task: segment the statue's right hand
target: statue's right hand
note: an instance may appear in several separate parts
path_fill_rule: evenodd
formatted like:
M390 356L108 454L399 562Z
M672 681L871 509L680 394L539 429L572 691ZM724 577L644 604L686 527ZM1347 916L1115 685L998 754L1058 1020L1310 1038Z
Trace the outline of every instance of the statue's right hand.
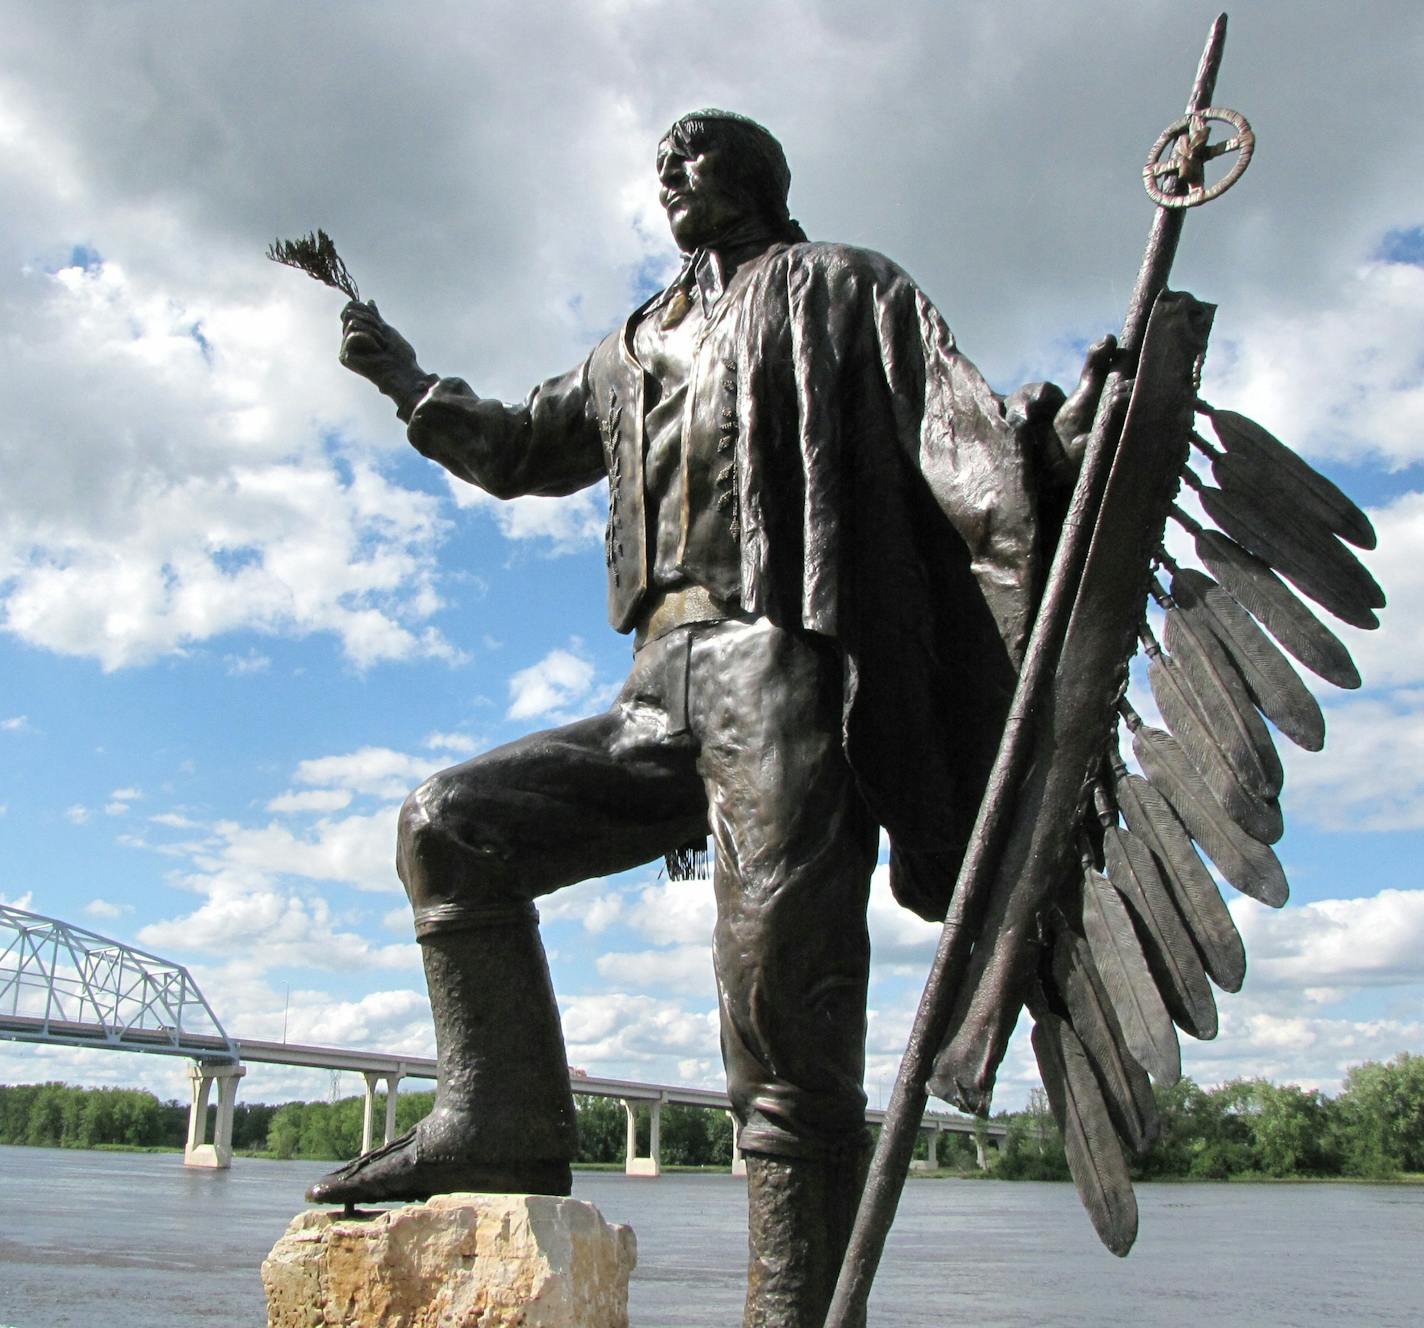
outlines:
M350 301L341 313L343 335L338 359L344 366L372 382L383 391L388 392L408 382L419 373L415 351L408 341L393 327L382 318L373 302Z

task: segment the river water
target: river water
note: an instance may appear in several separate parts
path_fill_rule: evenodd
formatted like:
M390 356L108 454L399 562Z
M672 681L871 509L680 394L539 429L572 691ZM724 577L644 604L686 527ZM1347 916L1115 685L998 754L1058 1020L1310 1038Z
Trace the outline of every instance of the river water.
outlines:
M919 1179L908 1184L873 1295L871 1321L877 1328L945 1328L948 1324L997 1325L1264 1328L1283 1325L1424 1325L1424 1187L1341 1184L1240 1185L1164 1184L1140 1186L1141 1234L1132 1256L1120 1261L1101 1249L1069 1185ZM257 1266L297 1209L304 1186L328 1164L239 1159L228 1173L185 1170L179 1156L0 1147L0 1327L25 1328L103 1325L107 1328L262 1328L266 1316ZM575 1192L638 1233L639 1261L630 1292L632 1328L734 1328L739 1322L745 1259L745 1182L714 1175L669 1175L653 1181L608 1173L576 1173Z

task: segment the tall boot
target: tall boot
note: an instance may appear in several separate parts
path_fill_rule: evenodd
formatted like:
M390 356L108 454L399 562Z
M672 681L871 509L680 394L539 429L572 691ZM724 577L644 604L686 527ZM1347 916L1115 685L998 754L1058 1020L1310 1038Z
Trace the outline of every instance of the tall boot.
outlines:
M426 1199L437 1193L461 1192L570 1194L570 1165L576 1149L576 1127L563 1038L545 955L534 920L518 920L479 928L431 933L420 940L435 1029L438 1077L435 1107L411 1131L320 1179L306 1192L309 1202L352 1203Z
M743 1328L821 1328L828 1311L864 1184L869 1147L859 1142L834 1154L814 1158L747 1154L750 1258Z

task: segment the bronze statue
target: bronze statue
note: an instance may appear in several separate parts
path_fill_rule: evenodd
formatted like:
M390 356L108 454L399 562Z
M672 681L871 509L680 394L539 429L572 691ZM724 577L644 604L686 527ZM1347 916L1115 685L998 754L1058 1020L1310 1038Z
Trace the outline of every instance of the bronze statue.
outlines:
M990 391L919 288L882 256L808 241L786 208L790 174L776 139L744 117L707 110L679 119L657 149L661 197L685 263L679 275L568 373L538 386L522 407L479 399L463 381L425 373L408 343L366 303L347 304L341 360L393 399L415 448L494 495L565 494L607 478L611 496L606 550L611 623L634 637L633 671L609 713L523 739L436 775L409 798L400 817L398 868L411 899L435 1017L440 1073L436 1110L410 1134L318 1182L310 1196L323 1202L416 1199L447 1190L569 1191L573 1112L558 1016L537 932L535 900L550 891L667 855L676 863L713 836L718 917L714 946L728 1084L748 1165L753 1249L748 1323L820 1323L861 1186L867 1143L862 1082L869 947L864 914L880 824L893 835L896 894L926 916L941 916L995 745L1034 603L1041 560L1038 505L1057 498L1069 454L1089 423L1112 342L1097 347L1074 399L1041 384L1004 401Z
M959 350L939 313L905 273L877 253L809 240L788 211L790 173L777 140L747 118L711 109L680 118L657 147L661 196L684 266L574 369L537 387L521 407L481 399L460 379L435 377L370 303L345 307L341 361L390 396L415 448L496 497L566 494L607 479L609 618L634 640L633 671L608 713L522 739L432 777L401 810L397 864L414 910L435 1021L440 1076L435 1110L410 1133L320 1180L308 1198L350 1204L469 1190L568 1193L575 1138L564 1050L534 902L554 890L665 856L674 874L698 875L711 832L722 1050L749 1179L748 1326L858 1325L929 1089L973 1111L986 1111L1006 1040L1021 1007L1035 1018L1034 1046L1080 1193L1108 1248L1125 1254L1137 1229L1124 1152L1150 1148L1157 1122L1148 1076L1169 1083L1180 1070L1174 1024L1201 1038L1216 1033L1211 987L1240 988L1245 955L1198 846L1233 886L1278 905L1286 883L1269 845L1280 833L1280 764L1260 716L1309 749L1324 741L1319 708L1260 626L1325 679L1359 685L1345 650L1271 570L1349 622L1372 627L1380 589L1340 540L1373 548L1370 524L1348 499L1254 423L1196 398L1212 308L1164 288L1184 209L1217 196L1239 176L1255 142L1243 117L1210 105L1225 19L1215 25L1184 117L1155 144L1143 174L1158 214L1122 337L1094 345L1072 397L1046 383L998 397ZM868 1155L862 1083L869 950L864 911L880 826L888 830L895 897L946 927L854 1232ZM1124 695L1139 640L1169 734L1144 724ZM1169 518L1190 531L1212 578L1169 557L1162 535ZM325 281L350 280L324 235L297 261ZM1184 480L1220 530L1207 529L1175 500ZM1117 750L1121 716L1147 780L1127 770ZM1150 594L1165 611L1165 652L1143 612ZM1208 184L1207 163L1235 153L1228 176ZM1217 489L1187 464L1193 447L1209 461Z

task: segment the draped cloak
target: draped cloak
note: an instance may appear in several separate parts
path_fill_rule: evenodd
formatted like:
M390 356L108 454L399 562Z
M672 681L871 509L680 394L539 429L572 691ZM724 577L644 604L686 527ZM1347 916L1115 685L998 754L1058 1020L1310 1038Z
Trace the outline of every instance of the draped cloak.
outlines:
M902 270L879 254L834 243L777 244L740 267L709 316L694 359L687 428L708 431L726 455L724 506L741 554L737 585L708 588L736 598L746 612L831 639L843 653L843 746L865 799L892 842L891 883L899 902L928 918L943 917L1000 736L1035 605L1042 558L1032 446L976 369L959 351L942 316ZM620 631L632 630L648 590L648 512L643 491L642 370L632 354L632 331L657 296L601 342L578 368L535 389L522 407L481 400L458 378L437 381L412 413L408 434L416 448L497 496L567 493L608 477L610 510L606 547L611 621Z

